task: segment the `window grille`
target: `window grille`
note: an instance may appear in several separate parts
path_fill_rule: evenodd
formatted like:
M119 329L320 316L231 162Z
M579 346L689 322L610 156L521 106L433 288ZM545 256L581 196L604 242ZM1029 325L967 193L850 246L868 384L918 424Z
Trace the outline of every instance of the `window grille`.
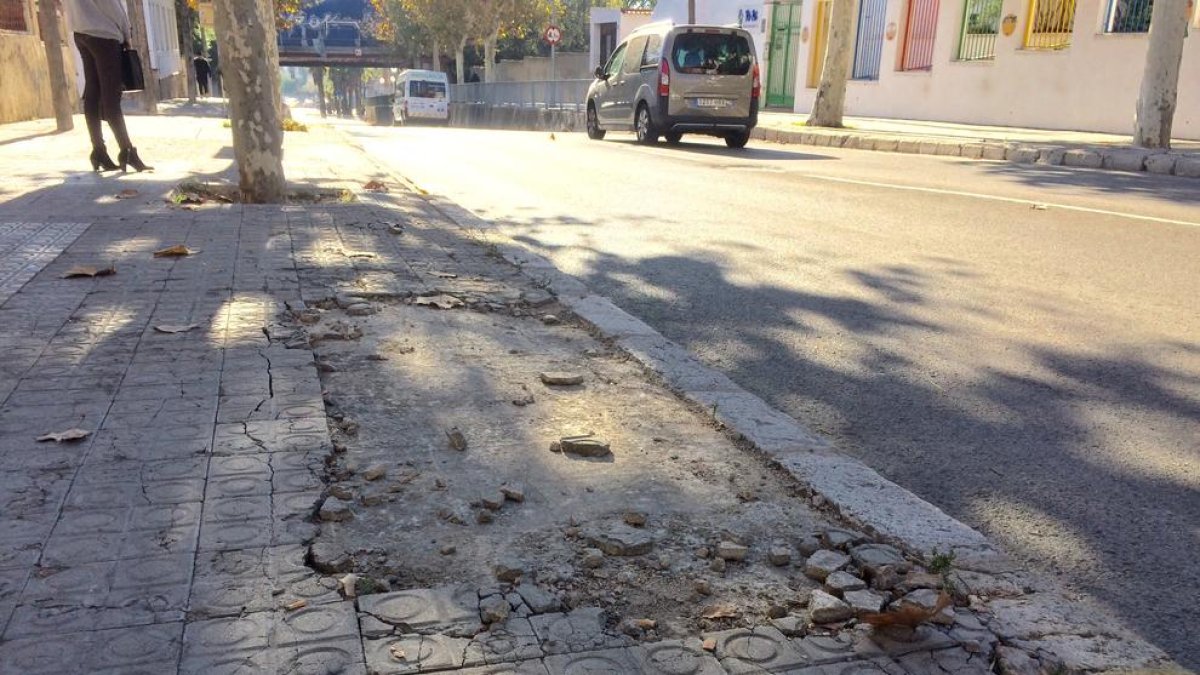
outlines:
M1030 49L1040 49L1055 50L1069 47L1073 28L1076 0L1030 0L1030 9L1025 38L1025 48Z
M1110 0L1108 10L1105 27L1105 31L1109 33L1141 33L1148 32L1150 24L1153 0Z
M1001 20L1002 0L965 0L957 59L965 61L990 60L995 58L995 47L999 26Z

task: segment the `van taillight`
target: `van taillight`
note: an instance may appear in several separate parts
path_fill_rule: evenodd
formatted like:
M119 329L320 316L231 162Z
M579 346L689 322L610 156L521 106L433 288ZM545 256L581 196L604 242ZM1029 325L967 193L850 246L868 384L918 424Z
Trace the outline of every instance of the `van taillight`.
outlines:
M665 57L661 59L660 66L660 78L658 90L659 97L668 97L670 89L670 68L668 60Z
M761 91L761 83L759 66L756 62L753 66L752 77L752 99L756 100L760 97Z

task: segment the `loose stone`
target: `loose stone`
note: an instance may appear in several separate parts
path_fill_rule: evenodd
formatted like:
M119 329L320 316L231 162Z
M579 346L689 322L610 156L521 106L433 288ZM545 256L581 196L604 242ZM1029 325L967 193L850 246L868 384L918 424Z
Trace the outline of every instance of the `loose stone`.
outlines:
M822 548L821 540L815 535L810 536L806 537L799 543L798 548L799 552L804 556L810 556Z
M365 481L375 481L387 476L387 466L380 464L369 466L362 474Z
M327 522L340 522L347 521L354 517L349 503L335 497L329 497L324 501L319 512L320 519Z
M792 555L790 550L786 547L774 546L768 551L768 560L771 565L779 567L787 566L791 563Z
M817 551L806 560L804 571L807 576L822 581L830 575L846 566L850 561L849 556L828 549Z
M579 373L560 371L549 371L540 373L539 378L546 386L574 386L583 384L584 380L584 376Z
M856 614L871 613L877 613L882 609L884 602L884 598L877 594L867 590L856 590L845 592L844 597L845 602L853 608Z
M505 493L501 491L498 491L493 494L486 494L481 498L481 502L486 509L493 511L497 511L502 508L507 498Z
M848 591L856 591L865 589L867 586L863 580L845 571L838 571L829 575L825 580L825 584L827 588L836 594L841 594Z
M907 594L896 603L901 607L912 607L931 612L938 604L940 597L940 593L932 589L920 589ZM952 607L945 607L930 619L935 623L946 625L954 625L955 617Z
M505 485L500 488L501 491L506 498L514 502L520 503L525 501L525 493L523 489L517 486Z
M891 566L898 572L905 572L911 567L898 550L891 546L884 544L865 544L851 549L851 556L868 577L874 576L883 566Z
M788 611L786 607L776 604L768 606L767 615L769 619L778 619L787 615Z
M875 573L871 580L871 587L877 590L890 590L896 587L901 581L901 577L893 567L889 566L884 566L875 570Z
M591 545L601 550L607 555L618 556L636 556L646 554L652 549L654 542L653 538L646 532L623 525L614 525L604 530L593 530L586 532L584 536Z
M646 515L639 512L634 512L626 512L623 517L624 522L629 525L635 527L643 527L647 521Z
M496 578L500 581L508 583L515 583L524 573L524 566L518 561L510 559L501 561L493 566L493 572Z
M604 562L604 552L597 548L588 548L583 550L583 556L581 560L581 566L587 569L595 569L601 567Z
M480 618L484 624L491 624L505 621L509 616L511 612L511 608L509 603L505 597L501 595L492 595L480 601Z
M711 559L709 566L710 570L717 573L722 574L726 571L727 565L726 560L719 557Z
M345 308L346 313L352 316L366 316L374 313L374 308L368 303L355 303Z
M747 557L749 549L745 546L729 541L721 541L717 547L717 553L718 557L727 561L743 561Z
M331 574L347 572L352 568L353 562L349 555L341 548L331 543L319 542L310 546L308 558L310 563L314 569L325 574Z
M706 579L697 579L693 581L693 588L696 593L704 596L708 596L712 594L711 583Z
M589 436L578 436L574 437L565 437L550 446L551 452L562 452L584 457L597 458L606 457L612 454L610 445L602 440Z
M849 546L860 543L867 540L867 536L860 532L838 528L831 528L822 532L821 539L822 543L826 548L837 549L843 549Z
M445 545L440 548L440 554L444 556L454 555L457 551L456 546L452 545Z
M541 321L546 325L556 325L560 323L560 319L555 315L551 314L547 314L541 317Z
M809 604L809 614L813 622L822 624L846 621L854 616L854 609L843 601L821 590L814 590L811 594Z
M479 509L475 515L477 524L488 524L494 522L495 517L491 511L485 509Z

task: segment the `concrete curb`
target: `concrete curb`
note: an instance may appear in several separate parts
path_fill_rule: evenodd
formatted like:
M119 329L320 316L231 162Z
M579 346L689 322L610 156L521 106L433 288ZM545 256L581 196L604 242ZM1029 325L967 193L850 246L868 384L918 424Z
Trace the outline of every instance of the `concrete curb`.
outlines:
M827 129L792 130L761 126L754 129L752 138L780 144L794 144L916 154L947 156L1049 166L1061 166L1200 178L1200 152L1185 153L1124 147L1089 146L1085 147L1045 144L959 140L940 138L919 138Z

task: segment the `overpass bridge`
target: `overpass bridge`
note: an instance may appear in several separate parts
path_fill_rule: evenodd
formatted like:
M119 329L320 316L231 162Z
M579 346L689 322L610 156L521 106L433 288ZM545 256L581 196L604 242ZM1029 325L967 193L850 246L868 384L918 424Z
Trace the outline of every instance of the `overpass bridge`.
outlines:
M363 33L361 21L351 19L325 18L312 17L298 23L290 29L285 29L278 32L280 66L320 67L391 68L406 66L406 61L384 44Z

